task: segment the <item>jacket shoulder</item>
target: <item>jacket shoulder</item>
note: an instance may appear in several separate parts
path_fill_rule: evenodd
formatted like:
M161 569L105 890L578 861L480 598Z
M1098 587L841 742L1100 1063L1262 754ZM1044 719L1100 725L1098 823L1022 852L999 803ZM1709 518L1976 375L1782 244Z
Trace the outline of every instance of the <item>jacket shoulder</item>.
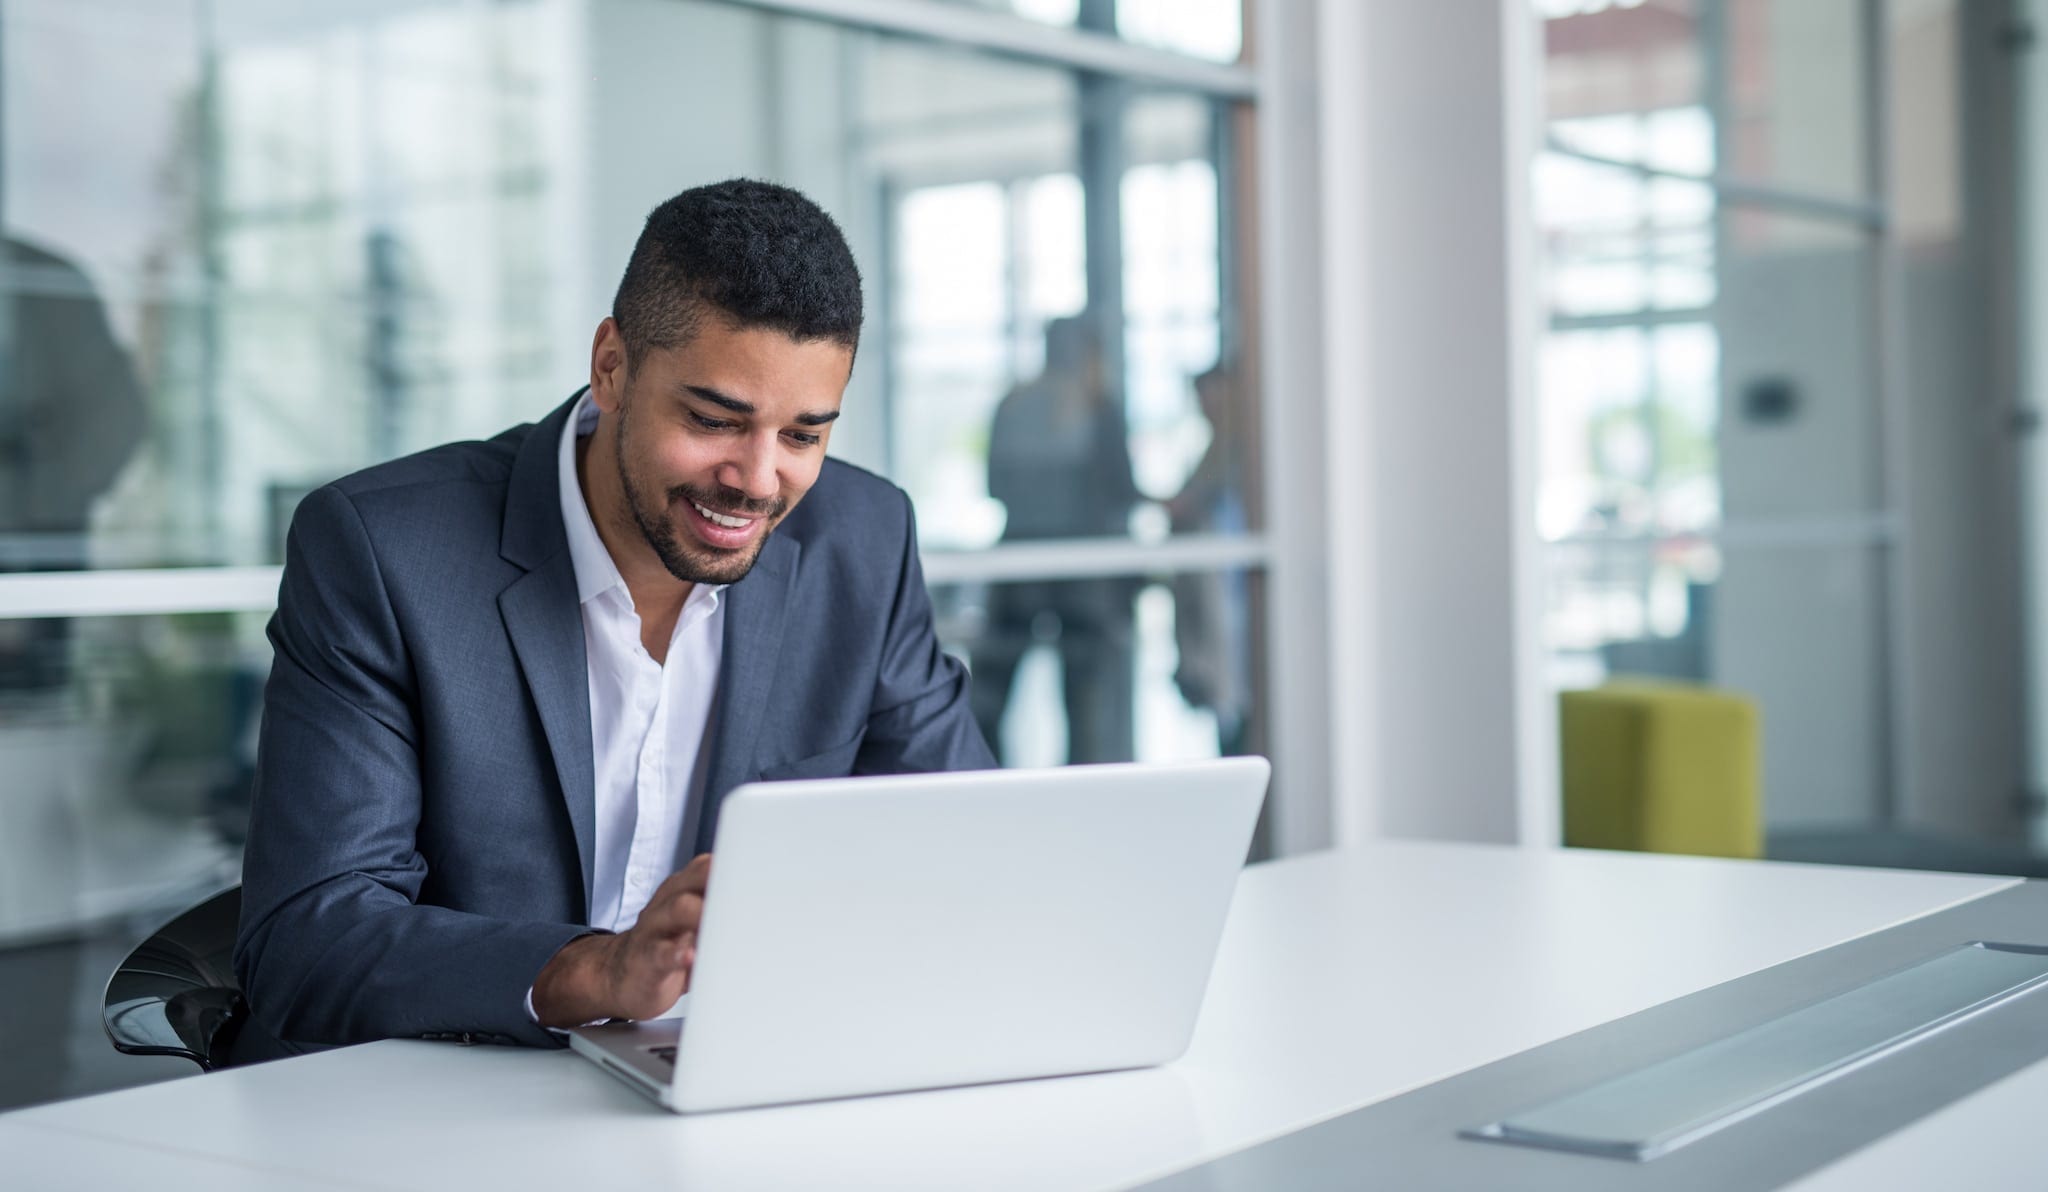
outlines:
M372 544L388 580L401 575L433 576L442 583L481 567L495 576L518 450L535 428L526 424L489 440L450 443L370 467L343 477L308 495L293 515L293 533L314 551L334 535L361 534Z
M451 483L478 483L501 486L507 482L519 447L534 428L532 424L523 424L486 441L464 441L445 444L359 470L332 482L332 488L353 499L410 488Z
M841 574L858 578L859 587L890 588L886 577L896 574L915 545L913 510L908 494L892 482L856 465L828 458L811 490L775 532L798 541L813 565L824 565Z
M911 532L912 509L908 494L891 482L862 467L828 457L815 484L780 529L814 544L855 541L872 548L882 537L899 542Z

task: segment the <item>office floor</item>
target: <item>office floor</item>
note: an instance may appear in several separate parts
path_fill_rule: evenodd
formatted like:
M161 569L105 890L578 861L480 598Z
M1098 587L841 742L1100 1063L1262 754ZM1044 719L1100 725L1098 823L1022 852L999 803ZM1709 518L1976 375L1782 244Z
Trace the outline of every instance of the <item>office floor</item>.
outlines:
M0 1023L0 1111L196 1074L196 1066L180 1059L123 1056L111 1047L99 1021L100 994L108 974L133 945L132 928L115 924L87 937L0 949L0 989L5 991L6 1004Z

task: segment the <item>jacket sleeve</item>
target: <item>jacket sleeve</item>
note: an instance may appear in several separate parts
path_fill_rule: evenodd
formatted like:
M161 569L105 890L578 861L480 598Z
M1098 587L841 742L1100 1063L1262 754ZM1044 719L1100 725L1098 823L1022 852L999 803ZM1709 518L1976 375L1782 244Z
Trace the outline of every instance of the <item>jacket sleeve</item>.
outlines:
M907 495L898 494L904 506L904 543L865 737L855 764L855 773L892 773L992 769L998 765L972 714L969 699L969 677L962 663L941 650L934 630L932 607L920 565L914 517Z
M559 1045L526 1011L524 998L537 973L563 944L589 929L575 924L511 921L415 903L428 872L416 840L422 805L416 691L408 651L361 517L347 495L331 485L308 496L293 519L277 610L268 627L274 656L262 717L235 968L258 1024L278 1038L302 1044L344 1044L394 1036L475 1037L488 1041Z

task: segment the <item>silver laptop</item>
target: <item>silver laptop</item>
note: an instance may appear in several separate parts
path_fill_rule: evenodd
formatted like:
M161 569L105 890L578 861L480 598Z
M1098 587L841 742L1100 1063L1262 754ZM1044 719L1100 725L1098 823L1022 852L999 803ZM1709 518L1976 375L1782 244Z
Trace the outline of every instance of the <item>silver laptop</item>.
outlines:
M737 788L724 801L686 1018L582 1028L570 1035L574 1049L680 1113L1157 1065L1178 1057L1188 1045L1271 768L1261 757L1185 764L1093 766L754 784Z

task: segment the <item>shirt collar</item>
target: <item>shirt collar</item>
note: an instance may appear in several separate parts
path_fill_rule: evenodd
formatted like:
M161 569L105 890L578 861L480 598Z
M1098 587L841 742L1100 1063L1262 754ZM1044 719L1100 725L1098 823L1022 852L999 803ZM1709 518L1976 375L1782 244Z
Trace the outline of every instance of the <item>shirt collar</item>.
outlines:
M577 466L577 440L594 432L600 413L587 389L566 420L558 450L558 472L561 497L561 510L577 584L579 603L587 603L596 596L615 587L624 590L623 578L596 530L580 485Z
M630 595L613 558L599 536L581 489L577 466L577 440L595 432L600 412L587 388L566 420L558 450L558 475L563 519L577 585L579 604L584 604L614 588L630 602ZM684 607L709 602L715 607L725 585L694 584Z

